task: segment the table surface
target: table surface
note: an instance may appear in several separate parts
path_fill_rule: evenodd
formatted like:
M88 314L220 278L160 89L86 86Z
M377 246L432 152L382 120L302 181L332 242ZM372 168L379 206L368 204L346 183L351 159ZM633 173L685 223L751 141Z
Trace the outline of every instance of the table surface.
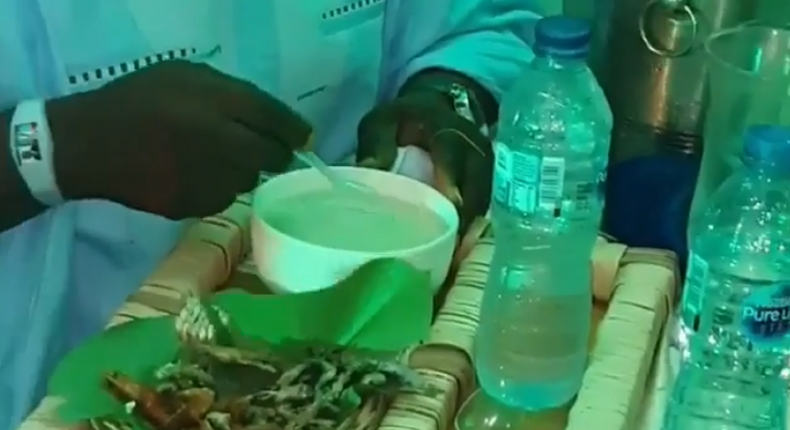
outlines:
M662 351L657 358L654 371L655 395L650 395L646 402L646 407L640 430L658 430L656 415L660 417L660 413L663 409L664 399L670 366L668 353ZM556 410L539 414L520 414L514 422L513 429L534 430L564 430L569 406ZM63 429L62 425L58 427L55 415L55 409L58 401L54 399L48 398L20 425L19 430L46 430ZM240 265L238 269L224 285L226 287L242 288L255 293L265 293L269 292L249 267L249 261ZM591 341L593 341L597 326L606 311L606 304L597 304L594 309L591 334ZM130 308L142 306L138 304L128 303L124 306L125 312L130 312ZM113 320L116 324L125 321L122 315Z
M645 403L645 408L640 419L639 430L660 430L660 420L665 404L666 388L671 378L672 370L676 368L677 355L672 353L666 346L665 338L662 342L661 350L656 357L650 380L651 388L647 392ZM513 429L530 430L565 430L567 414L572 404L561 408L541 413L529 414L520 414L510 417L513 421ZM253 272L251 266L247 271L242 265L225 285L243 289L253 292L268 293L264 286ZM591 330L591 345L593 341L598 326L606 311L606 305L598 302L593 309L593 314ZM669 361L675 360L674 364Z

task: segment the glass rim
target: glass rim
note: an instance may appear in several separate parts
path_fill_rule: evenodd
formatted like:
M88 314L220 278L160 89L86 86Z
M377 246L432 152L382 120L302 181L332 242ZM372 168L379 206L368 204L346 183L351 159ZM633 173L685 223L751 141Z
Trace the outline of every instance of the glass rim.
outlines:
M727 70L743 76L764 81L779 80L783 78L771 78L763 77L756 73L739 67L715 54L711 48L712 44L727 36L749 29L762 29L774 31L784 31L790 33L790 23L784 26L779 26L771 24L763 20L750 20L732 27L720 30L707 37L703 44L706 56L708 57L719 66Z

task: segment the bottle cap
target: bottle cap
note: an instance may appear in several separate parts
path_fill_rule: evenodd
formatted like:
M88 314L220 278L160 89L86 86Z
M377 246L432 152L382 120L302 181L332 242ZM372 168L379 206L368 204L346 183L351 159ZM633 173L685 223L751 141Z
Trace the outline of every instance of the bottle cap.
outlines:
M561 16L553 16L540 19L535 26L535 42L533 48L536 55L549 55L564 58L585 58L589 52L591 37L591 29L589 24L586 20Z
M790 128L776 125L754 125L747 128L745 133L742 157L743 163L750 167L771 167L783 172L790 172Z

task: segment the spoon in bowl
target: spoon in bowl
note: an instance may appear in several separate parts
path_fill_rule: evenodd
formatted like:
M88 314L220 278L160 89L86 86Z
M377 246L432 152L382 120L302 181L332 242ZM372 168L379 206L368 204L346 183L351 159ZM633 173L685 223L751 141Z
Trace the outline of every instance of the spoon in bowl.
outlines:
M313 151L295 151L296 157L305 164L310 167L317 169L333 186L338 188L358 191L376 193L372 188L359 182L350 180L335 171L322 160Z

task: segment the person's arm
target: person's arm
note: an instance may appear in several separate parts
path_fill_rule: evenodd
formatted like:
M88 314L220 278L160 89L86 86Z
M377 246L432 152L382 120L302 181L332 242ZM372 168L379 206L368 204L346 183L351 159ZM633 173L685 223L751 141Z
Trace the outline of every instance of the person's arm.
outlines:
M0 112L0 233L11 229L27 220L36 216L44 211L46 207L35 199L30 192L29 188L20 174L10 148L10 125L14 109Z
M534 2L526 0L435 0L419 2L402 2L396 17L388 17L395 28L390 32L393 40L388 41L389 77L387 84L390 96L441 80L456 82L472 91L489 125L496 122L499 98L510 86L533 57L529 44L535 23L539 17L539 9ZM445 17L437 26L437 17ZM408 32L398 27L408 27Z

